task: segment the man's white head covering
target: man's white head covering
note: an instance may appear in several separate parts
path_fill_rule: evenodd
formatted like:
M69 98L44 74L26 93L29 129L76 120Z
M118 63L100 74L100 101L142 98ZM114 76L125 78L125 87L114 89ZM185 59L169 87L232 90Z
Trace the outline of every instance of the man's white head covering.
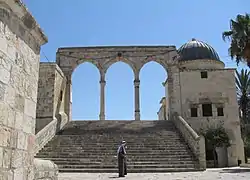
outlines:
M124 140L120 143L125 144L126 144L126 140L125 142Z

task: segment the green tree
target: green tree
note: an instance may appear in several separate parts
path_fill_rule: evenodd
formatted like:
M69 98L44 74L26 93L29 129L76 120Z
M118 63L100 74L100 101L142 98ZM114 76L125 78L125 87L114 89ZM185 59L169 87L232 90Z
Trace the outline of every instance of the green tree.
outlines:
M206 141L206 145L210 147L206 147L206 149L212 148L213 153L214 167L218 166L217 165L216 160L216 147L228 147L230 146L230 142L229 137L226 131L221 124L217 127L207 127L209 128L205 130L201 129L200 133L205 137Z
M242 15L238 14L240 15L237 15L236 20L231 19L230 22L230 30L222 33L222 37L225 42L226 38L230 41L229 54L230 55L232 59L236 59L237 64L238 66L239 62L243 62L246 61L248 65L249 68L250 66L250 18L249 14Z
M241 118L242 120L242 124L246 124L248 122L247 118L248 112L248 107L250 99L249 95L250 89L250 72L247 70L242 69L240 72L236 71L236 82L237 96L239 104L240 109L242 113L242 117Z

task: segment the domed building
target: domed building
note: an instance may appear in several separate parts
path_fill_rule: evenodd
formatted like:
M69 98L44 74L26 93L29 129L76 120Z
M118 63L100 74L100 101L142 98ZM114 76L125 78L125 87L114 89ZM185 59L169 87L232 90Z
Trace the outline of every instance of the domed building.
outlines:
M192 40L188 42L183 45L177 50L179 57L179 61L182 67L192 68L196 68L207 69L205 68L212 69L220 69L225 67L224 63L220 60L218 53L208 44L202 41L197 40L193 38Z
M192 40L184 44L177 50L178 56L178 63L179 71L174 73L178 80L174 82L166 82L165 85L166 93L169 97L165 98L167 102L161 105L170 104L173 100L172 95L167 93L169 84L174 84L175 88L175 92L180 92L176 101L180 101L180 105L179 110L180 114L196 132L200 132L202 129L206 129L210 127L214 127L219 125L223 125L227 132L232 142L233 142L230 148L225 151L223 156L229 158L222 158L222 161L228 161L226 162L218 162L221 167L235 165L239 160L243 163L244 159L243 143L241 135L239 119L238 106L236 98L235 75L235 69L231 68L225 68L225 64L223 63L215 49L205 42L194 39L193 38ZM170 107L166 106L167 115L171 111ZM171 117L167 117L166 120L171 120ZM210 162L208 158L206 162ZM208 167L212 164L207 164ZM232 154L236 154L233 157Z

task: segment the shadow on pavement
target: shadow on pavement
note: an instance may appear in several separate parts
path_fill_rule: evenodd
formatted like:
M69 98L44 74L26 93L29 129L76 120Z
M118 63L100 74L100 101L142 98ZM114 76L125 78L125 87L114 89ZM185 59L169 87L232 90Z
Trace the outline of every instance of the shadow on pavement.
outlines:
M240 168L238 169L223 169L222 172L219 173L250 173L250 168Z

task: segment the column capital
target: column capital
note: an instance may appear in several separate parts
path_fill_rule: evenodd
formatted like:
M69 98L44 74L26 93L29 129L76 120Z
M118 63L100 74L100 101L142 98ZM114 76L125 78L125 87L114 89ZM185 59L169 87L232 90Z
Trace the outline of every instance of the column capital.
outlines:
M100 80L99 82L100 84L104 84L105 86L106 82L105 80Z
M139 87L140 85L140 80L134 80L134 85L135 87Z

